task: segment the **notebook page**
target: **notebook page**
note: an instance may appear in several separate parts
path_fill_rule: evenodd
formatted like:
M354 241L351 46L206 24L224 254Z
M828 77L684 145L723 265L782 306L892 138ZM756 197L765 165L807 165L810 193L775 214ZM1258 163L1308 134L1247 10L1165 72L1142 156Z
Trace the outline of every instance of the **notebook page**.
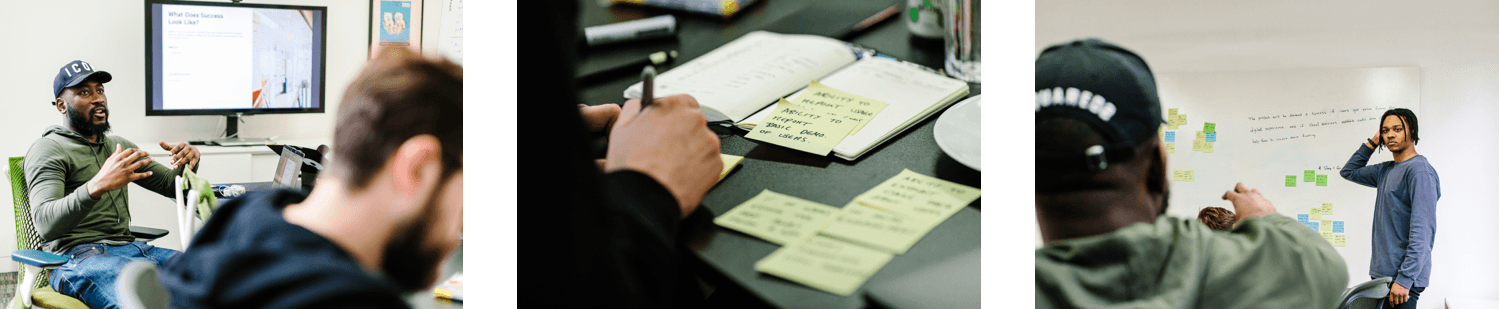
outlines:
M657 77L655 95L659 97L685 93L693 96L701 106L711 108L735 120L743 119L788 93L804 87L811 79L826 75L855 61L855 56L845 43L829 38L806 35L786 35L756 30L687 63L663 73ZM624 92L626 98L638 98L643 84L637 82Z
M862 130L845 138L834 150L835 154L846 159L856 158L869 149L961 98L968 93L967 83L941 75L918 69L891 59L871 56L818 80L822 84L845 92L888 103L886 108L868 122ZM760 112L746 119L745 123L759 123L769 112ZM787 98L794 98L804 90L799 90ZM773 104L765 110L776 109Z

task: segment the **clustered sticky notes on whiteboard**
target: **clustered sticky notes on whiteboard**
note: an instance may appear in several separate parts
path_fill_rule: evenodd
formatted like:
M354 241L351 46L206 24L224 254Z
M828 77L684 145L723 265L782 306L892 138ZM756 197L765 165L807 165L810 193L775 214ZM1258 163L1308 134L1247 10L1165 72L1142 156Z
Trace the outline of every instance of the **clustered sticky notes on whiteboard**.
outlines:
M1175 131L1164 132L1164 141L1167 142L1175 142Z
M1346 243L1346 227L1345 222L1340 220L1322 219L1322 215L1333 215L1333 207L1332 203L1324 203L1319 207L1313 207L1309 208L1309 214L1297 214L1296 217L1298 222L1321 234L1323 238L1335 247L1345 247Z

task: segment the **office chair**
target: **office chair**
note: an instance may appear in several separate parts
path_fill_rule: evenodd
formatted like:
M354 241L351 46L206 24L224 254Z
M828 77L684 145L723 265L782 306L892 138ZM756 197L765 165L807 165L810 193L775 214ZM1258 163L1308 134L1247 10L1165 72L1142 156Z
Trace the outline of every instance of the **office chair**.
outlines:
M168 292L158 279L158 270L152 263L138 260L129 263L122 269L117 279L116 292L119 297L118 304L122 309L156 309L167 308L171 297Z
M13 252L11 259L21 263L21 276L14 298L9 307L14 308L31 308L35 306L43 308L89 308L84 304L75 298L58 293L49 286L49 271L65 264L69 258L38 250L43 240L33 226L23 167L24 157L11 157L8 163L14 206L17 251ZM151 241L168 235L167 230L135 226L129 226L131 234L139 240Z
M217 202L210 183L205 179L199 177L190 170L184 170L180 176L176 176L174 181L176 198L174 204L176 206L180 239L184 252L188 247L192 238L217 207Z
M1381 277L1349 288L1342 294L1338 309L1370 309L1379 308L1384 301L1385 297L1390 294L1389 285L1394 280L1390 277Z

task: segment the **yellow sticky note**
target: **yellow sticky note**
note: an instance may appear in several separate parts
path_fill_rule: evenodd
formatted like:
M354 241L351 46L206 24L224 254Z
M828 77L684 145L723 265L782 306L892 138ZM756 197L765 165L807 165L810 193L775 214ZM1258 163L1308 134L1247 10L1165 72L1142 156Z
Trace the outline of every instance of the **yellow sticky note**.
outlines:
M1173 115L1178 115L1178 108L1169 108L1168 111L1168 116Z
M1173 130L1177 129L1179 125L1181 125L1178 120L1182 115L1169 115L1168 118L1167 125L1168 123L1168 129Z
M1333 214L1333 204L1331 203L1323 203L1321 208L1323 214Z
M755 264L756 270L834 294L845 296L852 294L870 277L878 272L894 255L826 237L812 237L793 245L780 248Z
M847 93L824 85L813 79L805 91L792 101L799 106L806 106L821 110L837 112L843 118L857 123L847 135L852 135L860 131L869 120L873 118L889 104L887 103Z
M819 155L827 155L840 142L845 138L857 123L843 118L839 112L818 109L808 106L803 106L781 99L775 111L759 123L745 138L761 141Z
M1214 142L1203 142L1203 148L1202 152L1207 153L1213 153L1214 151Z
M1193 143L1193 151L1202 151L1204 146L1204 142L1200 140L1194 140Z
M1309 217L1309 220L1321 220L1321 215L1322 215L1319 210L1314 208L1312 212Z
M1175 153L1176 143L1172 142L1167 142L1169 143L1164 143L1165 145L1165 152L1168 154L1173 154Z
M805 236L811 235L831 221L840 211L835 207L777 193L764 189L761 193L714 219L715 224L742 232L781 245L789 244Z
M1172 175L1172 181L1194 181L1194 171L1190 170L1173 170Z
M1321 232L1322 237L1331 244L1335 243L1334 242L1334 233L1330 232Z
M846 206L833 222L817 232L821 235L839 239L889 253L900 254L904 253L938 224L872 208L860 203L854 203Z
M731 171L743 160L742 156L731 155L725 154L721 154L721 159L723 163L723 167L720 176L717 181L722 181L730 171Z
M907 169L855 198L848 204L859 203L881 210L911 217L933 223L942 222L979 197L980 193L978 189L914 172Z
M1338 235L1334 235L1334 239L1333 243L1335 247L1345 247L1346 243L1346 235L1342 234L1336 234Z
M1196 131L1196 135L1195 140L1201 140L1205 141L1206 139L1206 134L1202 131Z
M1320 231L1325 232L1331 232L1332 230L1332 220L1320 220L1319 229Z

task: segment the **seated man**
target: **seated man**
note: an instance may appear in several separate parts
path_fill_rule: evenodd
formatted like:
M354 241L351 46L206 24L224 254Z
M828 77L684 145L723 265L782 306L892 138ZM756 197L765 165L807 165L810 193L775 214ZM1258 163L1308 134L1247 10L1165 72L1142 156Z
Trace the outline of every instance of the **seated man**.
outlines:
M1199 211L1198 220L1213 230L1228 231L1234 226L1237 221L1234 213L1227 209L1220 207L1206 207Z
M456 250L462 234L463 146L462 68L445 60L425 59L406 49L389 49L368 63L347 89L338 111L331 160L311 194L294 191L253 192L223 203L194 239L193 247L160 271L174 308L407 308L400 294L425 289L435 284L442 261Z
M196 170L200 155L196 148L186 143L172 145L160 141L160 146L172 154L171 167L150 160L148 153L122 137L105 134L110 130L108 103L103 85L113 79L109 73L95 70L86 62L76 60L62 67L53 83L55 101L51 103L63 117L63 126L51 126L30 147L23 164L34 227L44 241L40 249L70 258L69 262L51 272L50 285L59 292L77 298L93 308L115 308L114 282L120 268L132 260L147 260L160 265L177 254L175 250L160 248L136 240L129 231L130 217L127 185L132 182L164 196L173 197L173 180L183 165Z
M1035 250L1035 299L1037 308L1334 308L1349 280L1345 262L1320 234L1281 214L1258 192L1240 183L1221 197L1232 203L1239 222L1230 232L1213 232L1195 220L1164 215L1169 197L1170 181L1163 141L1157 137L1163 116L1152 75L1142 58L1120 47L1097 40L1083 40L1047 47L1036 60L1036 214L1044 246Z

